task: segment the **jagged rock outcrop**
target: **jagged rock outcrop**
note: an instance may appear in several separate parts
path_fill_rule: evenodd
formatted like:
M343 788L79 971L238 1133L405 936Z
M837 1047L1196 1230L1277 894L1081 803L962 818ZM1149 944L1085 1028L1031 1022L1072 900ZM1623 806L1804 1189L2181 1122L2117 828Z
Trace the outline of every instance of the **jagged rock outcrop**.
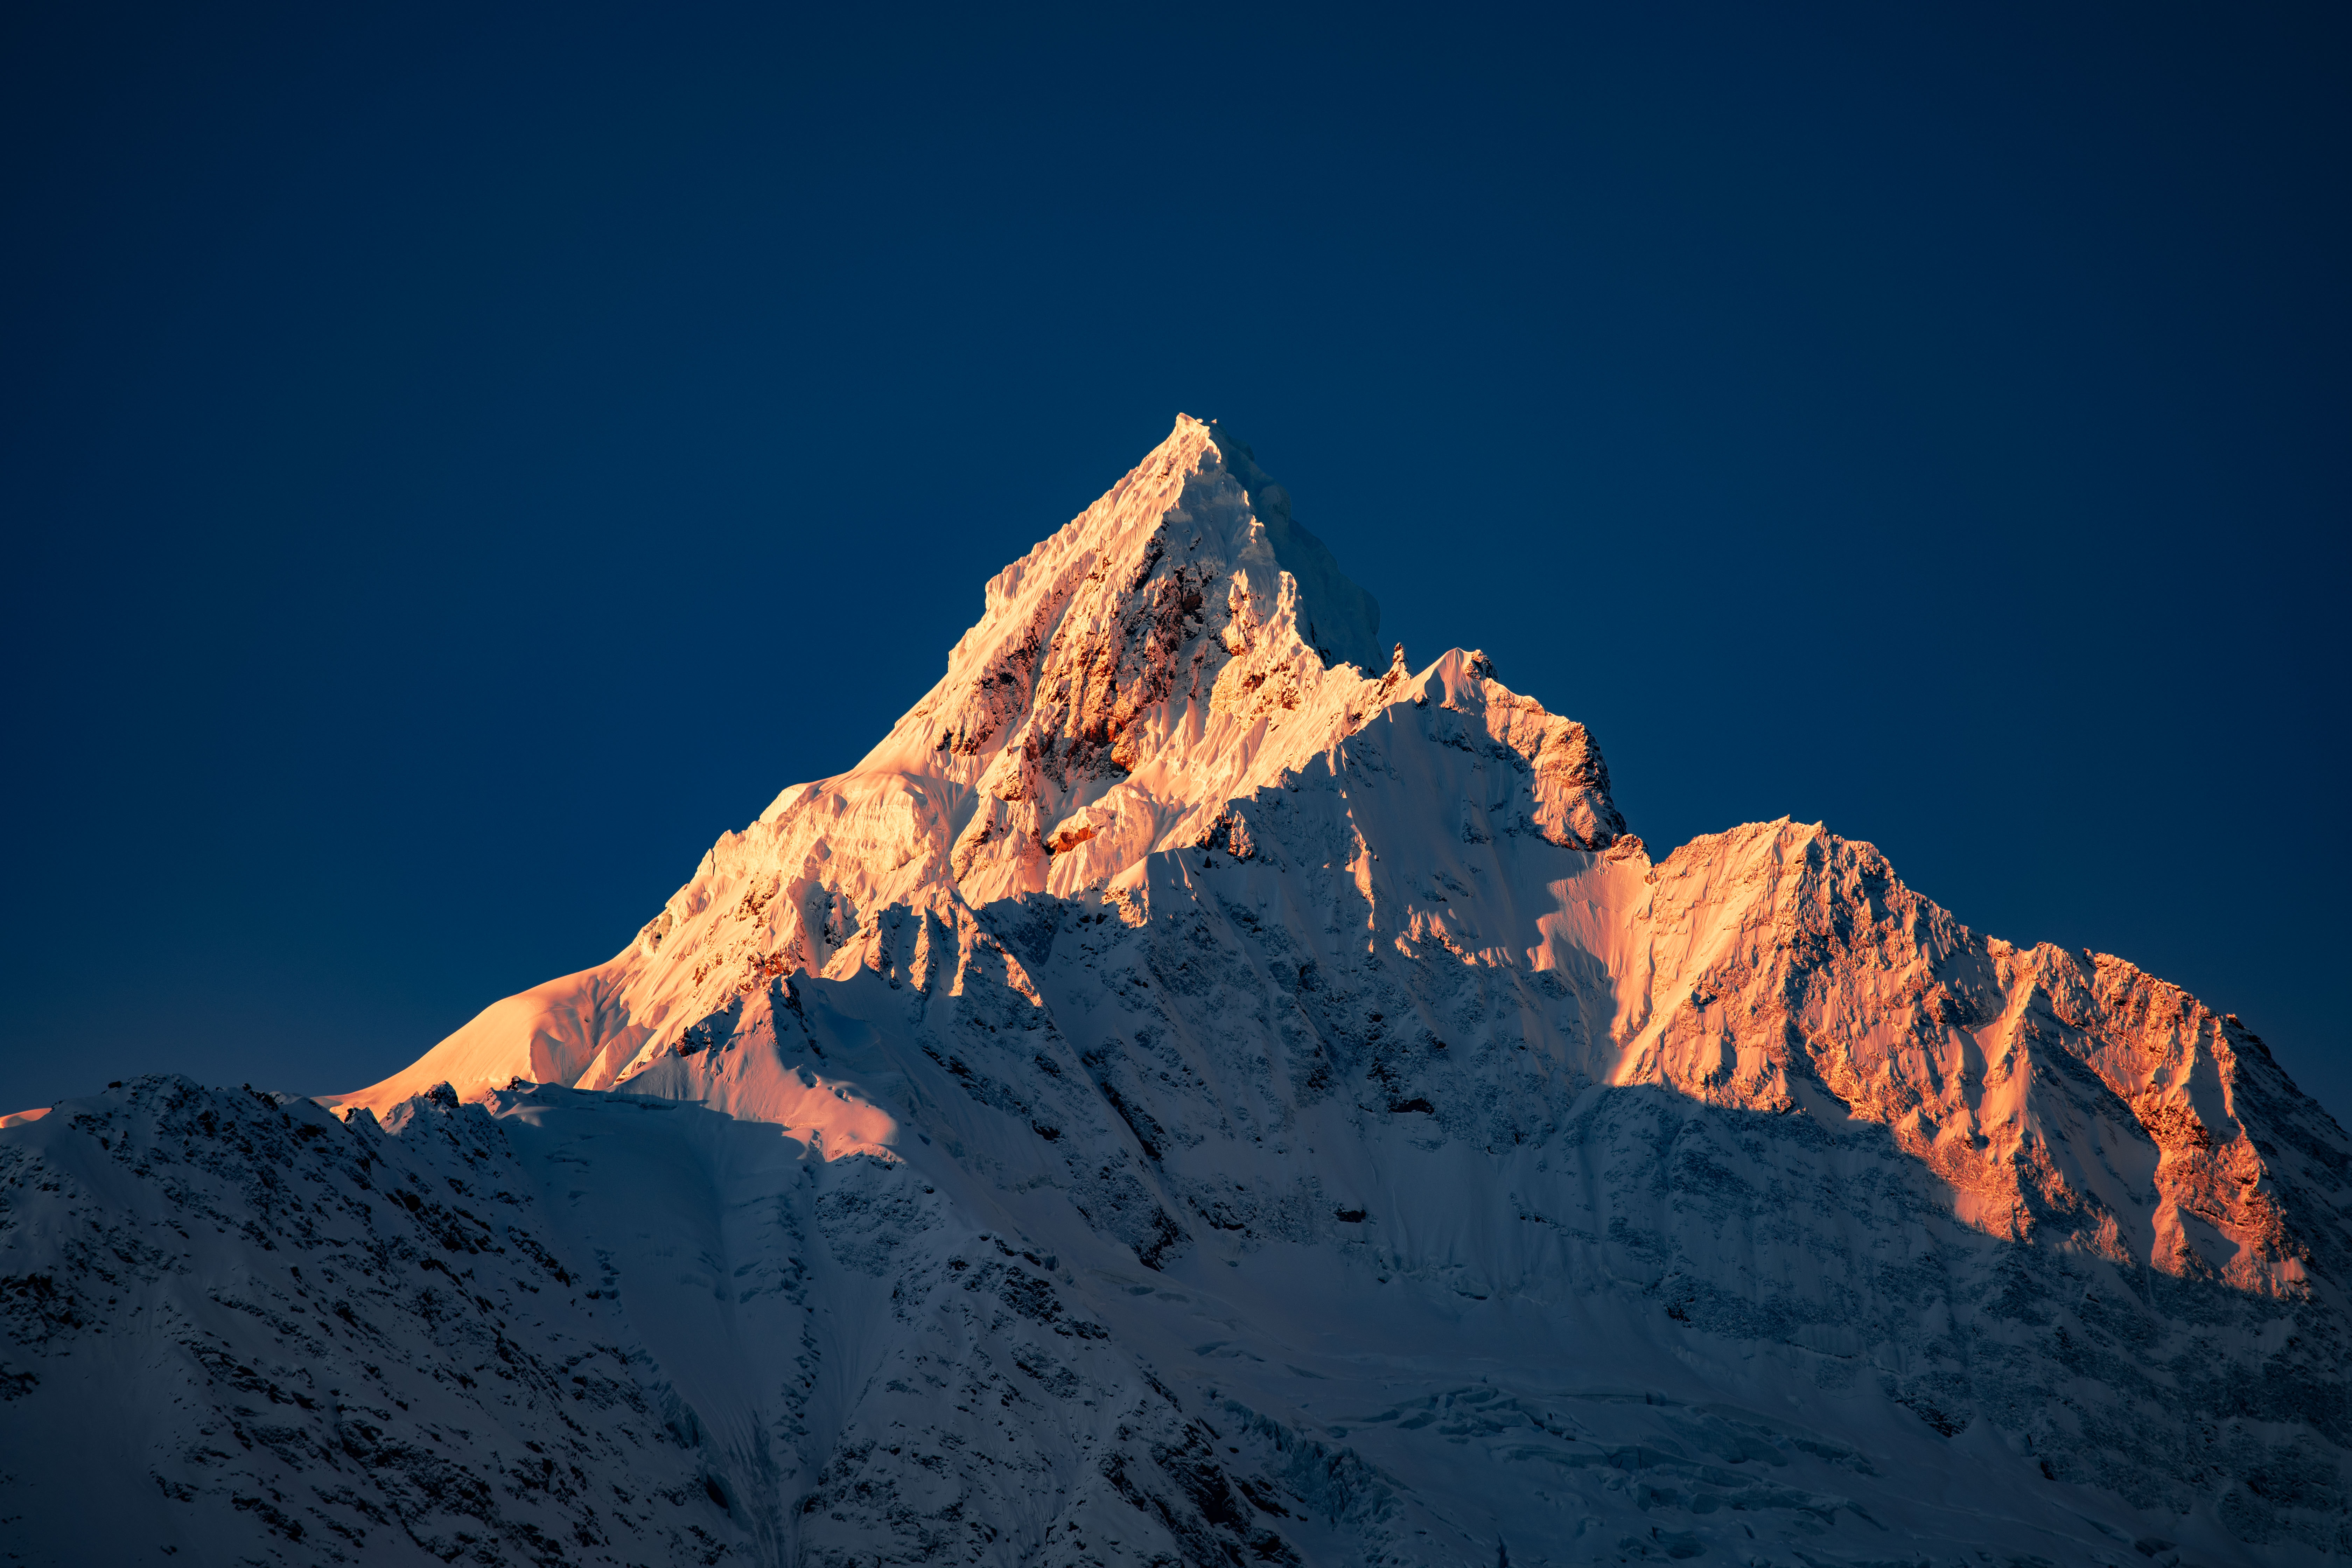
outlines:
M2352 1261L2352 1142L2242 1026L2119 960L1986 938L1903 884L1874 847L1784 820L1696 839L1655 862L1620 815L1595 742L1457 649L1418 671L1377 651L1377 614L1241 447L1183 419L1104 500L997 577L941 680L855 770L793 790L717 847L623 954L494 1006L394 1079L319 1105L144 1079L0 1132L0 1514L15 1561L190 1552L203 1560L1154 1563L2310 1563L2352 1552L2345 1291Z

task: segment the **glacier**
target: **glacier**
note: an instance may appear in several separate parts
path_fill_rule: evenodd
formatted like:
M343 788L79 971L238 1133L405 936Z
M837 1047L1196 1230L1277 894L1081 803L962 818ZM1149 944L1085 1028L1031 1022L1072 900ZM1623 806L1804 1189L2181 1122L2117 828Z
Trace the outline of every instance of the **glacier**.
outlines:
M621 954L499 1003L383 1084L314 1099L154 1076L0 1122L0 1559L9 1563L1517 1564L1683 1560L1758 1565L2314 1563L2352 1553L2345 1285L2352 1274L2352 1142L2242 1024L2118 958L1986 937L1904 884L1874 847L1784 819L1697 838L1654 861L1619 810L1598 742L1459 648L1418 669L1378 644L1379 612L1240 441L1187 416L1099 501L996 576L939 683L847 773L791 788L710 853Z

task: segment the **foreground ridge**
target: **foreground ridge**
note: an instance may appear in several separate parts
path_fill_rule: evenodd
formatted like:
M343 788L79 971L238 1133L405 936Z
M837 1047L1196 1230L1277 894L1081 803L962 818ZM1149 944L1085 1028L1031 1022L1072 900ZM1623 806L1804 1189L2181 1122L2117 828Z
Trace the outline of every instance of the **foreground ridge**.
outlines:
M609 962L499 1003L383 1084L317 1102L145 1079L0 1131L0 1510L15 1562L183 1551L202 1561L1245 1563L2291 1563L2352 1552L2345 1286L2352 1274L2352 1142L2242 1024L2116 958L1985 938L1902 883L1874 847L1784 819L1696 839L1654 863L1618 811L1598 744L1458 648L1417 671L1244 446L1185 418L1103 499L996 577L940 680L848 773L783 791Z

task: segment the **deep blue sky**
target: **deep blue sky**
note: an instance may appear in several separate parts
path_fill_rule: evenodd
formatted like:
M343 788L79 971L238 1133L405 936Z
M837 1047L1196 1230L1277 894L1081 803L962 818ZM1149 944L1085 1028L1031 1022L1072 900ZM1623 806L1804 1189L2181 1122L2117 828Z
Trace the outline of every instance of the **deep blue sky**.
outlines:
M1421 662L1455 643L1485 647L1512 685L1593 726L1633 825L1654 847L1784 812L1881 845L1907 880L1982 931L2117 952L2242 1015L2340 1118L2352 1121L2345 612L2352 423L2352 11L2155 6L1599 7L1581 13L1144 8L825 17L585 6L156 7L152 12L19 4L0 21L0 512L6 536L3 1110L159 1068L311 1092L354 1087L404 1064L492 998L604 958L780 786L847 766L936 676L991 574L1114 481L1185 409L1241 430Z

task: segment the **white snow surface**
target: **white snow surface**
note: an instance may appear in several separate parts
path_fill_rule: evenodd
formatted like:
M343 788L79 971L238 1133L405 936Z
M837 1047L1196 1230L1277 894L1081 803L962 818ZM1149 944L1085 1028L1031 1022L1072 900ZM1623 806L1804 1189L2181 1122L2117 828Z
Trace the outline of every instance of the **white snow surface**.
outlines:
M1694 840L1654 864L1621 817L1595 742L1457 648L1416 672L1376 651L1377 612L1237 442L1187 417L1100 501L997 576L940 680L849 773L791 789L710 854L622 954L495 1005L394 1079L320 1102L147 1078L0 1129L0 1561L1534 1564L1671 1559L1755 1564L2312 1563L2352 1552L2344 1288L2352 1261L2352 1142L2242 1025L2118 959L1985 938L1905 886L1873 847L1784 819Z

